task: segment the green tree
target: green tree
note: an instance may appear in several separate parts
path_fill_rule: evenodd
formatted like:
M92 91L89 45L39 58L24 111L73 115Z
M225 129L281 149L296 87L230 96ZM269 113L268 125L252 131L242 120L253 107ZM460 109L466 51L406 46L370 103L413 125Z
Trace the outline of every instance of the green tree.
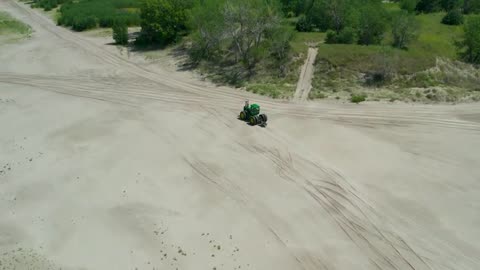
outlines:
M192 47L190 50L190 55L191 59L197 62L203 59L212 60L220 51L220 47L225 27L222 9L224 5L224 0L197 0L189 15L189 28L193 30L192 37Z
M443 25L444 24L451 25L459 25L463 23L463 21L464 21L462 12L458 9L454 9L449 11L448 12L444 17L442 20Z
M463 0L463 6L462 6L464 14L479 13L480 13L480 0Z
M255 0L197 0L189 15L190 19L188 25L192 31L191 39L190 58L197 63L202 60L206 60L232 66L232 70L245 69L252 74L257 63L267 59L272 60L280 69L285 68L290 48L290 41L293 35L291 30L282 25L281 9L275 1Z
M435 12L440 10L441 9L441 5L440 1L442 0L420 0L417 5L416 8L416 9L418 12L429 13Z
M461 5L463 0L441 0L440 2L441 8L445 10L445 11L449 11L460 8Z
M273 58L280 62L285 63L288 59L288 55L291 49L290 43L294 36L294 32L287 27L278 26L280 27L277 27L267 34L266 39L269 48Z
M141 26L141 32L137 42L142 43L156 43L162 45L168 44L177 40L181 33L186 30L187 15L187 11L191 6L191 2L187 0L142 0L140 8Z
M225 34L232 42L231 50L235 56L235 62L242 62L251 72L256 64L261 59L262 53L266 52L260 49L264 40L265 35L280 25L281 21L279 14L279 8L272 2L261 0L228 0L223 9L223 15L225 22Z
M307 18L310 22L321 30L324 31L331 29L335 30L338 34L344 27L348 26L355 27L357 19L357 14L355 11L360 7L363 0L316 0L307 14Z
M382 11L382 5L376 2L365 5L360 11L360 15L358 29L358 43L363 45L380 44L383 39L384 34L386 29L386 23L387 23L385 15Z
M480 64L480 15L477 15L468 17L464 25L464 36L463 40L457 43L458 48L460 57L465 61L471 63L476 64Z
M116 44L124 45L128 44L128 29L127 24L123 21L115 21L112 27L113 33L113 39L115 40Z
M410 14L406 11L402 11L395 15L392 21L393 46L399 48L407 48L408 44L412 41L417 37L417 32L418 24L413 14Z

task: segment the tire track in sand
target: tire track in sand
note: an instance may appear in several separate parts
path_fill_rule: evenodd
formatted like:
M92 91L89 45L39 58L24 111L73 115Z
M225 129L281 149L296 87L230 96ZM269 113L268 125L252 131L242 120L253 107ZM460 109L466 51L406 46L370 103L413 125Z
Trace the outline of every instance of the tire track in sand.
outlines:
M133 79L124 79L97 77L78 77L33 75L9 73L0 73L0 82L35 87L54 92L118 103L127 104L131 106L139 106L146 101L157 101L191 105L197 105L201 104L205 106L226 109L235 108L244 101L239 98L228 98L217 96L210 97L194 95L187 92L179 91L169 88L159 91L154 87L155 83L145 82ZM369 108L362 110L356 110L352 107L331 109L327 107L313 106L305 107L301 104L272 101L275 105L263 104L262 106L270 115L329 120L345 124L361 126L404 126L412 124L429 125L446 128L455 128L480 132L480 124L450 117L448 113L427 108L418 108L414 111L406 111L399 107L397 111L393 109L388 113L383 109Z

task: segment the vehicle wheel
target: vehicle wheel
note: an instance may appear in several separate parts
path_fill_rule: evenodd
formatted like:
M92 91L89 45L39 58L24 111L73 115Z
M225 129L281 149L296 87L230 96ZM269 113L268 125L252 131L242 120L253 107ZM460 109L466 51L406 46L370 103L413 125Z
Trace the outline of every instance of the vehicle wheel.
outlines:
M268 119L266 114L261 114L260 117L263 121L263 122L267 122Z
M239 118L242 120L246 120L246 114L243 110L242 112L240 112Z
M255 116L251 116L253 117L250 117L249 123L252 125L256 125L258 122L256 117Z

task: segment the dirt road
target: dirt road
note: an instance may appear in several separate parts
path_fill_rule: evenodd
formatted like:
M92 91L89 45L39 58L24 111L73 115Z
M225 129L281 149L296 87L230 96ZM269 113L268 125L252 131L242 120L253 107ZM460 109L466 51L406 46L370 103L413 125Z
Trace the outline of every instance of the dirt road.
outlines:
M480 182L480 106L473 104L456 105L366 104L359 105L307 102L300 104L274 100L196 80L191 73L173 71L166 67L148 68L119 54L116 48L56 26L50 20L22 5L9 0L0 0L0 8L31 25L35 31L30 39L18 44L0 46L0 269L221 269L478 269L480 265ZM253 128L235 119L246 98L259 103L269 116L269 128Z
M309 47L307 57L303 66L302 67L298 83L297 84L296 91L294 95L294 100L299 101L304 101L308 99L308 96L312 88L312 80L314 72L314 65L316 57L318 50L317 48Z

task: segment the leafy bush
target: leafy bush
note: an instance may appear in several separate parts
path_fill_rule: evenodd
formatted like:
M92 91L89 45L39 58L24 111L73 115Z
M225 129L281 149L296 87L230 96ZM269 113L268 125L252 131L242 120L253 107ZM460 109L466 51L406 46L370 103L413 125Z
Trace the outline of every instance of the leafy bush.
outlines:
M326 33L325 43L330 44L351 44L355 43L357 38L356 35L356 30L351 27L345 27L344 29L340 31L341 32L337 34L336 32L332 30L328 30Z
M465 23L464 28L465 35L463 40L457 43L459 53L462 59L467 62L475 64L480 64L480 15L477 15L468 17Z
M74 18L71 24L73 30L78 31L83 31L88 29L95 28L97 25L97 21L95 17L93 16L87 16L85 17L78 17Z
M394 16L392 23L393 46L399 48L406 48L410 42L414 40L417 36L417 32L418 26L415 16L405 11L403 11Z
M113 38L117 44L124 45L128 44L128 28L125 22L121 21L115 21L112 28L113 32Z
M440 11L441 7L440 2L442 0L420 0L416 6L416 11L423 13L430 13Z
M337 43L337 34L336 32L332 30L328 30L326 33L325 43L329 44L333 44Z
M382 41L386 28L386 17L381 8L378 7L379 3L375 4L371 3L373 4L368 4L361 9L358 31L358 43L364 45L378 44Z
M414 12L417 4L417 0L401 0L400 3L400 5L401 9L406 10L408 12Z
M366 95L366 94L361 93L363 94L352 94L350 100L352 103L356 103L356 104L366 101L367 96Z
M463 15L459 9L455 9L451 10L446 14L442 20L442 23L448 25L458 25L463 24Z
M462 7L464 14L479 13L480 13L480 0L463 0L463 7Z
M356 31L354 28L350 27L346 27L342 30L341 30L337 37L337 42L343 44L351 44L355 43L357 38L356 35Z
M136 26L140 24L140 18L137 10L139 6L138 0L83 0L77 1L57 0L65 2L60 8L60 16L58 20L58 25L70 26L73 30L80 31L96 27L97 25L101 27L112 27L114 21L121 20L128 26Z
M186 30L187 18L187 11L192 3L184 0L143 0L140 8L141 12L140 16L141 18L141 33L136 43L142 43L146 44L155 43L162 45L168 44L177 40L181 32Z
M32 7L37 8L42 8L47 11L48 11L55 8L60 5L70 0L34 0L32 4Z
M300 32L309 32L313 30L313 26L311 20L305 15L301 15L296 24L296 30Z

